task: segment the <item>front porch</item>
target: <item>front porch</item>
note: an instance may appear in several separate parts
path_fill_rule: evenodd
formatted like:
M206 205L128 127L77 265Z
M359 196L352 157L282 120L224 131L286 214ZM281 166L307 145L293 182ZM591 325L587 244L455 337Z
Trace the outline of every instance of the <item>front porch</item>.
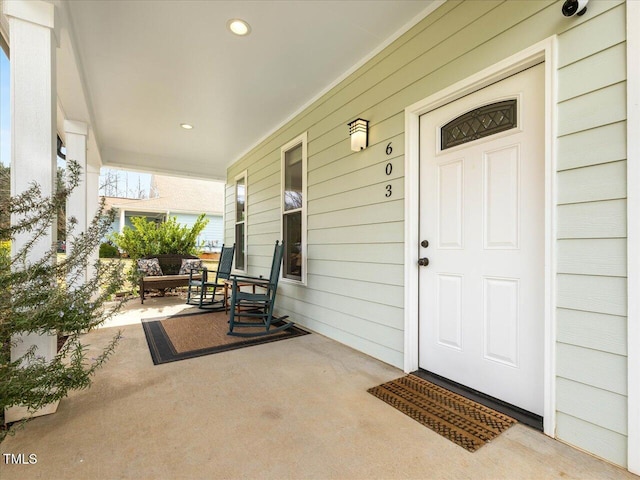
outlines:
M1 464L2 480L25 478L69 479L114 478L506 478L638 478L634 475L518 424L472 454L421 425L367 393L367 388L403 375L402 371L317 334L156 366L152 362L139 319L175 314L187 307L180 296L152 297L141 307L134 299L112 323L86 336L87 343L97 346L107 342L120 327L124 337L111 360L97 374L90 390L74 392L60 403L57 414L37 418L0 445L0 454L36 454L37 464Z

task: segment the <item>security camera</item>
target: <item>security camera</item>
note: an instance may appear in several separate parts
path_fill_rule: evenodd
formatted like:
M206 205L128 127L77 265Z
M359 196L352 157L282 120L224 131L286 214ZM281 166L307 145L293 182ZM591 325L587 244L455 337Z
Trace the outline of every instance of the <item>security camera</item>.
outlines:
M564 16L569 17L576 15L581 16L585 14L587 9L587 4L589 0L566 0L563 5L562 12Z

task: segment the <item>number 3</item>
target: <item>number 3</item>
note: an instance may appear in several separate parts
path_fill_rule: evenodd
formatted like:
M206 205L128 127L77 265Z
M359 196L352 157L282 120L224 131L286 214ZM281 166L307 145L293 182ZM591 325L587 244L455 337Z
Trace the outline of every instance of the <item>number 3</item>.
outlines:
M392 194L392 186L393 185L389 184L384 188L386 188L386 192L385 197L390 197Z

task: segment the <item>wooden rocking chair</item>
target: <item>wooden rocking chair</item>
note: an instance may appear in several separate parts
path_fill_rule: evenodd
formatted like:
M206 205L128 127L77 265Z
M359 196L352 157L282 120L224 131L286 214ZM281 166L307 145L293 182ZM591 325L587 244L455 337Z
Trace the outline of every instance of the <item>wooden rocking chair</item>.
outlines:
M194 270L191 271L188 285L187 304L196 305L200 308L207 309L224 309L224 296L216 301L216 294L220 294L224 287L223 281L229 279L232 267L235 249L235 245L226 248L223 244L214 281L209 281L209 273L206 268L203 269L201 279L195 278Z
M273 318L273 312L279 277L284 251L284 245L276 241L269 279L253 277L232 275L233 285L230 306L229 331L228 335L246 337L265 336L294 326L293 322L287 322L280 325L273 325L285 320L288 316ZM260 327L265 329L251 332L236 332L235 327ZM263 293L252 293L239 290L239 284L245 287L249 286L253 287L253 292L258 288L264 289ZM261 321L237 321L236 317L243 317L259 319Z

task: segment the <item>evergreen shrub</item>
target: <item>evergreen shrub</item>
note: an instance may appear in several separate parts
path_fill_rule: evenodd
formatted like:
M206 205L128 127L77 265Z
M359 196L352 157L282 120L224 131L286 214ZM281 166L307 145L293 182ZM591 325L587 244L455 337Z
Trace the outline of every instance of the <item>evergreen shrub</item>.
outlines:
M113 212L105 210L104 201L85 232L76 232L77 222L74 218L68 219L67 244L71 246L63 258L57 258L55 241L51 244L43 256L36 255L34 247L47 239L47 234L56 223L58 213L79 181L80 168L76 162L67 160L68 176L52 196L44 195L36 183L15 197L4 195L0 198L0 212L13 219L13 224L0 222L0 238L10 240L0 243L0 424L4 424L4 409L13 406L27 407L29 411L34 412L67 396L71 390L88 388L95 372L113 352L119 338L119 334L90 358L87 345L83 343L84 335L114 315L123 303L111 301L123 283L122 268L118 261L92 263L93 254L109 230L114 217ZM11 354L27 334L44 334L69 336L53 359L46 359L33 344L18 358L11 359ZM0 441L17 429L24 421L0 430ZM17 240L17 251L11 252L9 244ZM92 272L90 278L86 278L86 271Z

